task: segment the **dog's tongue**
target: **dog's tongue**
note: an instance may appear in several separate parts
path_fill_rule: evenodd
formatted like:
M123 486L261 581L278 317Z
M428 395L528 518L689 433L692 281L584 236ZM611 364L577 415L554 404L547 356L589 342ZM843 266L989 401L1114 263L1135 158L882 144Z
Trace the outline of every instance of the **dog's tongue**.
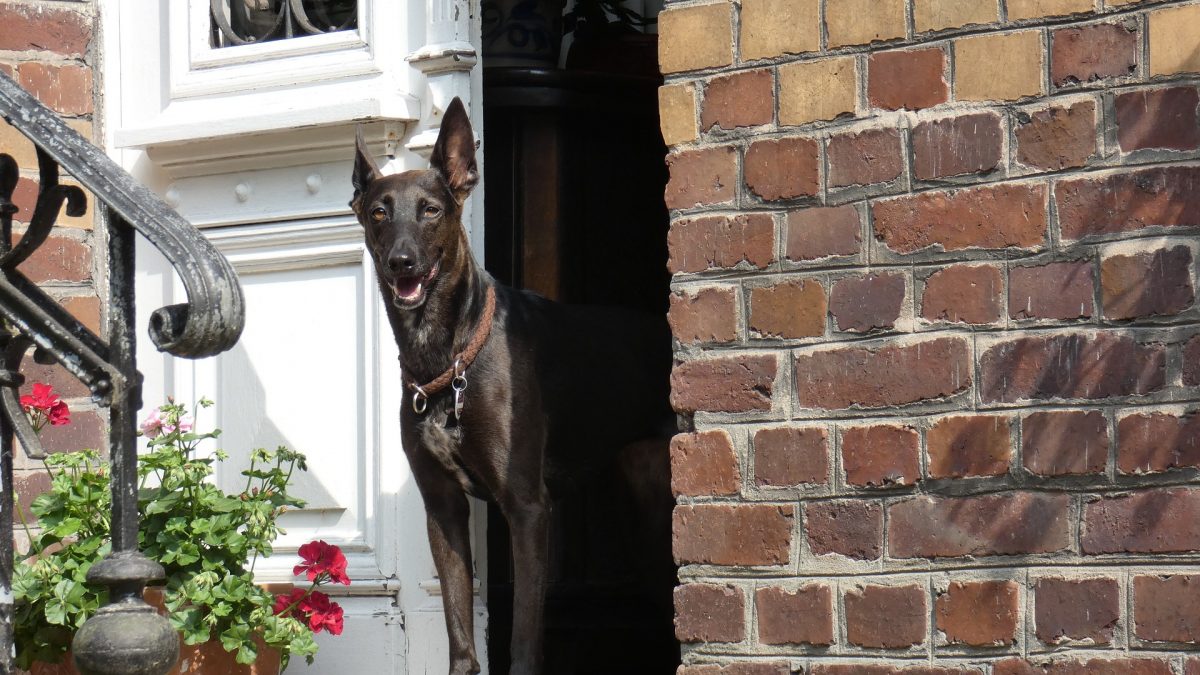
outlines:
M419 298L422 291L424 278L420 277L405 277L396 279L393 285L394 292L399 299L410 301Z

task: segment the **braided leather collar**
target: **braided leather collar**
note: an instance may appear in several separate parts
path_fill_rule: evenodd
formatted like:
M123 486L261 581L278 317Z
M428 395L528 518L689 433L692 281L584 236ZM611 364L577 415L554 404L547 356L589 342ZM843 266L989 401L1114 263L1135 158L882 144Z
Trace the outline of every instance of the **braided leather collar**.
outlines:
M405 375L405 384L413 393L414 410L419 414L424 412L426 403L429 397L438 393L457 380L461 381L462 386L455 386L456 392L465 389L465 371L471 365L488 338L492 327L496 303L494 287L489 285L486 292L485 307L475 333L464 350L454 356L453 362L448 369L426 384L419 385ZM457 402L457 407L461 407L461 402Z

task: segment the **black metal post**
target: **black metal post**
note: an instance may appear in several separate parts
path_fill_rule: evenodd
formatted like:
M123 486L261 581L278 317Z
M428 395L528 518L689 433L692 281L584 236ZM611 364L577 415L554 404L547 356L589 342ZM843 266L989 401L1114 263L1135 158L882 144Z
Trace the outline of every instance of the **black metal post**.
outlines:
M3 414L0 412L0 501L0 532L5 536L0 536L0 556L6 563L0 565L0 656L0 673L9 673L3 666L14 652L12 573L14 557L14 547L12 534L14 522L12 511L16 508L13 484L13 433ZM4 364L0 364L1 371Z
M112 502L112 554L88 570L87 581L110 586L110 603L98 611L77 633L72 644L76 664L82 675L161 675L169 670L178 659L179 637L167 620L143 601L142 593L147 582L164 577L164 571L159 564L144 557L138 550L136 411L141 407L141 384L135 361L136 336L134 330L134 229L114 213L108 210L109 268L109 362L121 377L113 384L110 408L110 438Z

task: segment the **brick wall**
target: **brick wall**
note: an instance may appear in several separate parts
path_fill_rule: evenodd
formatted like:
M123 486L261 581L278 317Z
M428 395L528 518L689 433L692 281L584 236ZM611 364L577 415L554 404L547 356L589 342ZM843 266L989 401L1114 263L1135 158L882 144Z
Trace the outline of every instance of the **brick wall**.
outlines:
M669 154L671 322L678 341L672 402L695 426L673 442L674 545L682 582L676 592L676 632L684 647L683 675L865 674L1200 673L1200 524L1200 314L1195 291L1200 221L1200 2L1116 0L741 0L737 2L671 2L660 17L661 113Z
M0 2L0 69L61 115L75 130L93 139L94 111L94 7L89 1L23 0ZM100 332L101 305L97 291L98 274L102 267L103 247L93 229L93 205L89 193L88 211L83 217L60 216L52 236L18 269L45 289L94 332ZM21 391L26 394L32 381L49 382L67 399L72 411L72 424L61 427L48 427L41 436L48 449L60 451L105 447L106 419L89 400L87 389L59 366L41 366L27 358L21 369L28 381ZM13 197L20 210L14 217L17 232L21 232L31 215L38 191L38 164L33 145L12 127L0 121L0 152L12 155L18 163L21 176ZM14 485L20 504L26 504L49 485L45 470L18 451L15 461ZM63 182L73 182L65 173Z

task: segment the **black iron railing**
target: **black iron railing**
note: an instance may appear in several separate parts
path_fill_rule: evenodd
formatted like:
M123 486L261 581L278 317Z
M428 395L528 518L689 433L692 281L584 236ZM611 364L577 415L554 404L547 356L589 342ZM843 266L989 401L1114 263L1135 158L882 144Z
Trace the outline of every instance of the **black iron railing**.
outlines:
M134 295L134 234L141 234L170 261L185 286L188 302L154 310L148 332L159 350L193 359L215 355L235 345L244 324L243 295L232 267L200 232L13 81L0 72L0 115L36 145L40 176L38 199L27 229L14 243L12 233L13 203L18 167L10 156L0 154L0 570L0 674L12 671L13 466L14 436L31 458L43 455L42 447L19 405L20 361L30 348L39 363L58 363L89 387L93 399L109 409L113 496L113 554L91 568L88 579L111 587L110 601L77 632L72 649L82 673L139 673L161 675L174 663L178 649L177 633L140 598L145 583L163 575L162 567L137 552L136 434L134 417L141 404L141 377L135 365ZM80 188L59 184L60 166L96 196L107 241L108 287L107 341L91 332L22 274L20 264L46 240L64 204L70 216L83 213L85 194Z

